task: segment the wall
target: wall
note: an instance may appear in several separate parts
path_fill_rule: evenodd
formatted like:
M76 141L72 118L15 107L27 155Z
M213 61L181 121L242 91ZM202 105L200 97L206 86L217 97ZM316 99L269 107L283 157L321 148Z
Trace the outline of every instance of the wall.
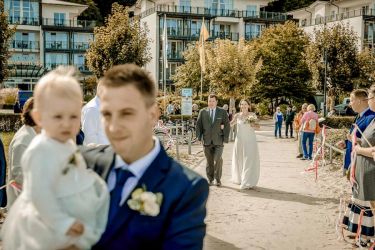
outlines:
M150 43L151 60L145 67L146 70L150 72L156 82L158 79L158 66L159 40L159 19L156 13L153 14L146 17L141 20L142 24L146 23L149 29L148 36L152 41Z

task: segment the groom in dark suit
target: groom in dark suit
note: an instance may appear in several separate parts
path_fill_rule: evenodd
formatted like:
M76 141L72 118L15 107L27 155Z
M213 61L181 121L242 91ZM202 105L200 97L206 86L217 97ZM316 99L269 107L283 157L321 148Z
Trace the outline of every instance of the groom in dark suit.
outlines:
M206 169L207 177L211 186L216 178L216 185L221 187L222 163L223 165L222 155L224 146L223 143L228 143L230 130L229 118L227 113L224 109L217 107L217 96L211 93L208 98L208 107L201 110L198 116L196 128L197 139L201 142L203 137L204 152L206 157L207 162Z
M208 195L208 185L206 180L191 170L182 166L167 155L157 138L153 137L152 129L157 119L158 109L156 102L156 95L155 84L146 71L133 64L126 64L113 67L105 73L104 77L100 79L102 90L100 94L102 122L111 145L86 150L83 154L88 166L92 168L107 181L110 194L110 208L107 227L99 242L92 249L98 249L124 250L131 249L202 249L206 228L204 221L206 214L206 203Z

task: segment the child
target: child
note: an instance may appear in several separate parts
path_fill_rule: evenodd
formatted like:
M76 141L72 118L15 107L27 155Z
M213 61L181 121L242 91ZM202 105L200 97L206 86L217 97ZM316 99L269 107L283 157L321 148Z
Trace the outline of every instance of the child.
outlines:
M41 249L62 249L72 246L82 249L89 249L98 241L106 226L109 203L109 194L105 182L96 174L90 170L86 169L86 165L73 140L79 131L82 97L82 93L77 80L73 77L75 69L60 67L46 75L39 80L34 92L35 100L32 116L35 122L43 128L42 133L34 138L22 157L21 164L24 175L23 189L20 195L10 210L2 229L3 246L5 250L22 249L28 250Z

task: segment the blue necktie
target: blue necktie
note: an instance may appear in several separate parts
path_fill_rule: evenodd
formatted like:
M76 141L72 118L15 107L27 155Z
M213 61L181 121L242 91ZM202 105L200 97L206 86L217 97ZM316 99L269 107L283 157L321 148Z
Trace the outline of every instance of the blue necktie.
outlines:
M114 189L111 191L110 196L110 206L109 211L108 224L112 221L120 208L120 203L122 196L122 191L125 183L128 178L134 176L129 170L127 170L119 168L119 169L114 170L116 171L116 183Z

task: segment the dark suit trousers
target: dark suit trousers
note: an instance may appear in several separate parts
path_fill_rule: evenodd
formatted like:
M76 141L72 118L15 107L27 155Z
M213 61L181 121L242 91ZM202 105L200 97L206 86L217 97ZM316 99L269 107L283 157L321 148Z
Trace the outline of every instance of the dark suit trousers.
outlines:
M206 170L207 176L209 181L213 181L215 178L219 183L221 178L222 172L222 168L223 162L222 157L223 149L223 145L216 145L210 144L212 145L205 145L204 147L204 151L207 161Z

